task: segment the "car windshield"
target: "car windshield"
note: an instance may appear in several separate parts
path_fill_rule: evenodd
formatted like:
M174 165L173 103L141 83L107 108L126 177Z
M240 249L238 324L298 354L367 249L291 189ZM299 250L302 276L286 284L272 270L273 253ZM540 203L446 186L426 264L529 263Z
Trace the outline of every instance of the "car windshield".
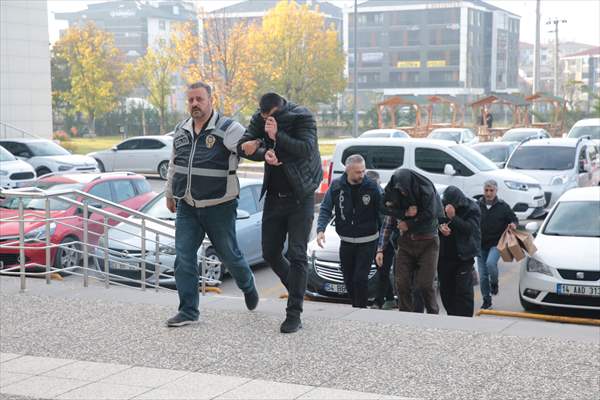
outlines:
M141 209L141 211L149 216L160 219L167 220L175 220L176 214L168 210L166 206L165 198L164 194L159 194L161 195L156 196L153 200Z
M0 162L14 161L15 159L15 158L12 154L2 147L0 145Z
M34 156L54 156L71 155L68 151L62 147L51 141L42 141L38 142L32 142L26 143L31 150Z
M600 125L591 125L589 126L581 126L573 127L570 131L568 135L569 138L578 138L584 136L590 136L591 139L596 140L600 140Z
M399 131L388 132L374 131L366 131L360 135L360 137L375 138L380 138L401 137L408 137L408 136L405 132Z
M506 168L529 170L569 170L574 167L575 157L575 147L547 146L521 146L515 150L508 163Z
M600 237L600 202L596 201L567 201L559 202L546 225L543 233L546 235L563 236L588 237Z
M520 142L530 137L539 137L543 136L537 131L521 130L510 130L501 137L501 141L513 141Z
M50 193L63 190L82 190L85 185L76 183L44 182L40 182L35 186L44 190L48 190ZM30 210L45 210L45 199L41 198L23 198L23 208ZM65 210L71 207L71 203L54 198L50 198L49 206L51 211L56 211ZM0 207L10 209L19 209L19 200L16 198L8 198L0 206ZM65 197L72 199L75 199L76 195L66 195Z
M448 140L455 141L453 142L459 143L460 141L460 132L453 131L449 131L437 130L430 133L429 138L433 139Z
M449 147L468 161L474 166L481 171L489 171L498 169L496 165L491 161L476 151L467 146L461 145L456 145L451 147Z
M497 163L504 162L507 160L509 153L509 147L493 146L487 146L483 145L485 146L480 146L474 147L474 149L492 161Z

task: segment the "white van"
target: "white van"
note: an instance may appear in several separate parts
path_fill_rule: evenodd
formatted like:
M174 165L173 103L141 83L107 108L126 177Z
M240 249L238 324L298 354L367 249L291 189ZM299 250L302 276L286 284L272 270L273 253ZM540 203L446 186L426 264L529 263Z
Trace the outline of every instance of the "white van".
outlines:
M409 168L427 177L436 184L458 186L466 195L476 198L482 195L484 182L493 178L498 184L498 195L511 206L520 220L544 214L545 199L544 194L538 181L521 173L498 168L494 163L469 147L448 141L417 139L396 140L373 138L357 138L338 141L330 166L330 180L339 177L344 171L344 162L349 155L360 154L365 158L367 170L375 170L380 174L382 183L388 182L395 169L400 167Z

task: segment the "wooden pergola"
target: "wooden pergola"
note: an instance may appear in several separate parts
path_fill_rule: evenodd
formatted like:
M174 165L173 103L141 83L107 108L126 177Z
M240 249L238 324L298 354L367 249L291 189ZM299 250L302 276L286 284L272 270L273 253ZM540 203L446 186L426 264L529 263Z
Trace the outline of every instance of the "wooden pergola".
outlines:
M529 119L528 110L530 103L525 99L519 96L500 93L495 93L478 100L470 104L473 113L474 121L478 120L477 116L482 116L483 124L478 126L478 134L483 141L490 140L497 134L501 134L510 128L519 127L524 127L529 125ZM504 127L488 129L485 122L489 113L489 108L495 104L509 107L513 115L512 125L508 127Z
M565 99L543 92L538 92L525 98L529 102L533 105L538 104L551 104L554 110L551 122L538 122L529 124L533 127L543 128L555 136L559 136L562 134L564 127L564 121L566 113L566 103Z
M392 128L398 128L404 130L412 136L415 137L426 136L426 128L423 124L422 116L423 112L428 112L428 99L423 96L393 96L377 104L378 122L378 128L385 128L383 120L383 112L386 108L390 114ZM415 109L416 114L415 125L411 127L398 127L397 125L396 112L399 107L407 107L407 106Z
M460 102L457 98L453 96L434 95L427 97L429 101L429 114L427 130L430 131L432 128L445 126L456 127L463 127L464 125L465 110L462 102ZM449 106L452 112L452 118L450 124L434 124L432 120L433 114L433 106L436 104L445 104ZM457 120L457 118L460 114L460 120Z

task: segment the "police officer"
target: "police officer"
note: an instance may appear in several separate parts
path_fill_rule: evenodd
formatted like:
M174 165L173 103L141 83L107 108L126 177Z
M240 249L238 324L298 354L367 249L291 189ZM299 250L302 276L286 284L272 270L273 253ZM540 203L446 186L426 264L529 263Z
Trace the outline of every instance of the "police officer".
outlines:
M239 183L236 173L238 163L237 144L245 130L243 126L213 110L211 87L203 82L196 82L188 87L187 98L190 117L178 124L174 129L172 158L170 162L165 192L167 209L176 213L176 242L175 279L180 301L178 313L167 321L167 326L176 327L196 323L199 317L199 295L198 290L199 274L197 252L206 234L240 289L244 292L246 305L249 310L255 309L259 300L252 273L238 246L235 228L239 190Z
M361 155L356 154L348 157L345 162L345 173L339 178L333 181L321 205L318 221L317 232L317 244L322 248L325 241L324 231L332 216L331 212L335 210L335 228L341 240L339 252L344 281L352 302L353 307L366 308L368 300L368 277L375 255L379 233L379 224L380 204L382 196L380 188L376 182L365 176L365 161Z

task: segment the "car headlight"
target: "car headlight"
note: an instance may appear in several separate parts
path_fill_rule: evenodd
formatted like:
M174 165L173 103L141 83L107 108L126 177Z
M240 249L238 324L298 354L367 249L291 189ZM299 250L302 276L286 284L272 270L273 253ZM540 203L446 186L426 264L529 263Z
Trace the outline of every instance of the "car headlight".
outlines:
M549 183L553 186L558 186L563 185L568 181L568 177L566 176L556 176L551 179L551 183Z
M58 171L67 171L73 168L75 166L71 164L58 164Z
M160 245L159 248L159 253L167 255L176 255L176 251L174 246L166 245Z
M527 261L527 265L526 265L528 273L529 272L534 272L541 273L547 275L552 276L550 269L547 265L540 261L532 257L530 257Z
M527 191L528 189L528 185L525 183L518 182L514 181L505 181L505 184L509 189L523 191Z
M9 172L4 170L0 170L0 176L6 176L10 173Z
M29 232L28 232L24 235L24 239L29 240L44 240L46 237L46 226L42 226L40 227L35 229ZM51 237L54 233L56 229L56 223L51 223L50 226L50 235Z

